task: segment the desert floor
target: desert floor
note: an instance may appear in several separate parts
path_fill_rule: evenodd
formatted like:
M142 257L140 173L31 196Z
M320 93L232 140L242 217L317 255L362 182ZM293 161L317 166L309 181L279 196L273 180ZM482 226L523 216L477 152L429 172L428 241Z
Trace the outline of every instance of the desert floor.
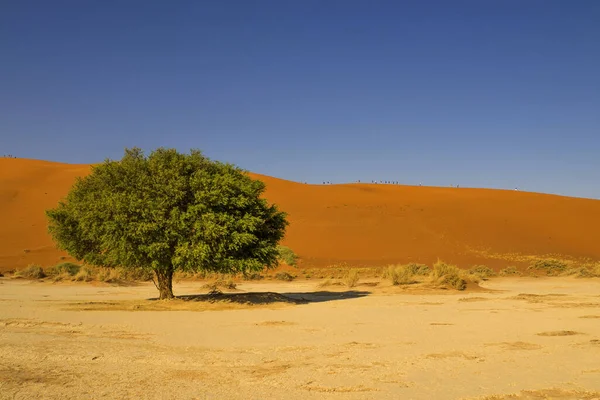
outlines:
M151 283L132 287L96 286L89 284L55 284L0 278L0 398L5 399L368 399L434 399L527 398L585 399L600 398L600 279L537 278L496 279L482 283L487 290L475 292L407 292L391 287L385 289L364 285L351 289L320 289L311 281L286 283L248 282L237 287L246 292L276 291L294 297L315 300L307 304L224 305L176 300L171 305L179 311L147 311L143 308L166 302L146 301L158 293ZM177 295L199 293L201 282L181 282L174 287Z

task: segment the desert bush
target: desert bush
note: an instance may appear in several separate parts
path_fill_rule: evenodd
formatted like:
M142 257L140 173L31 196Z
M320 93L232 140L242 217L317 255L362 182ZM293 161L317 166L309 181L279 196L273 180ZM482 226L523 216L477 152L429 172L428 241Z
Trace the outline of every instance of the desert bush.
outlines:
M212 292L217 292L221 288L232 290L236 289L237 288L237 284L230 278L228 279L218 279L212 282L207 283L202 286L205 289L207 289Z
M260 272L246 272L242 274L244 280L260 280L264 278Z
M278 259L283 262L289 266L296 266L298 257L290 248L286 246L278 245L277 247L278 255Z
M433 266L433 270L431 276L432 280L438 284L459 290L465 290L467 282L463 279L461 270L455 266L447 264L440 260L438 260Z
M77 274L73 277L73 280L78 281L89 282L93 280L94 278L94 271L92 271L92 269L87 266L82 266L79 270Z
M561 275L566 276L571 276L579 278L585 278L592 277L596 276L593 270L587 268L582 266L578 267L570 268L564 271Z
M275 277L277 280L288 281L293 281L295 278L296 277L287 272L280 272L276 274Z
M414 278L414 269L407 265L402 265L400 266L389 266L385 274L390 281L394 285L406 285L416 283L416 281Z
M538 260L526 269L531 272L541 271L545 272L549 276L556 276L561 274L568 269L568 265L560 260L552 259L546 259L542 260Z
M467 285L467 282L458 274L449 274L444 276L440 279L440 283L454 289L459 290L465 290Z
M422 264L412 263L410 263L406 265L406 267L410 272L412 275L421 276L426 276L430 274L432 270L429 266Z
M109 283L113 283L121 281L121 277L118 270L113 268L99 268L96 275L96 279L99 281Z
M21 270L17 270L14 274L16 276L29 279L41 279L45 277L46 277L46 275L42 267L38 265L34 264L30 264L29 266Z
M456 266L448 264L440 260L433 264L432 276L434 279L438 279L447 275L459 275L459 270Z
M496 276L496 272L490 268L486 266L482 265L478 265L480 266L475 266L468 270L468 273L473 275L477 275L481 277L482 278L486 278Z
M52 276L56 276L71 277L76 275L79 271L81 267L80 265L75 263L69 262L63 262L65 263L60 263L48 269L48 275Z
M357 269L353 268L349 270L348 270L344 278L344 282L347 287L351 288L356 286L359 280L359 272Z
M499 273L500 276L519 276L523 274L514 266L510 266L500 270Z

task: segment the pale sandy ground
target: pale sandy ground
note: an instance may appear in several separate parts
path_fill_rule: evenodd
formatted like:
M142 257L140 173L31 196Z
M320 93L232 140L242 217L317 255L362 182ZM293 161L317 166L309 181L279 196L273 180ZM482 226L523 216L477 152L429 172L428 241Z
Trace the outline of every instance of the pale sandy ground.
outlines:
M504 398L600 399L600 279L497 279L484 283L492 292L433 294L408 294L359 285L355 291L370 292L360 296L322 296L323 301L306 304L209 311L81 311L71 305L76 302L142 299L157 296L152 284L134 287L52 284L0 278L0 399L419 399ZM315 282L273 283L244 283L238 287L246 291L311 292L317 290ZM188 282L175 285L176 294L198 293L201 284Z

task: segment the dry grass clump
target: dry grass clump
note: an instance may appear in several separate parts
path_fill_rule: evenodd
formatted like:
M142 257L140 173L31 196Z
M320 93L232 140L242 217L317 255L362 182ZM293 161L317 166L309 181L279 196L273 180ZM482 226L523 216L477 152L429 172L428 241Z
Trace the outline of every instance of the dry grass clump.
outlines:
M14 274L14 276L29 279L41 279L47 276L46 275L42 267L38 265L34 264L30 264L29 266L21 270L17 270Z
M384 272L384 277L391 280L391 282L394 286L401 285L407 285L417 283L414 277L414 270L407 265L394 266L390 265Z
M462 276L463 274L460 269L455 266L451 265L445 263L439 260L433 265L433 270L431 276L432 281L439 285L440 285L458 290L465 290L467 285L466 281Z
M293 281L295 278L296 277L287 272L280 272L275 275L275 279L289 282Z
M203 289L207 289L211 292L217 292L221 289L235 290L237 288L237 284L230 278L228 279L218 279L212 282L207 283L202 286Z
M475 266L469 269L467 272L472 275L476 275L484 279L487 278L492 277L497 275L495 271L488 267L483 265L478 265L480 266Z
M561 275L566 276L570 276L578 278L587 278L600 277L600 264L587 265L572 267L564 271Z
M529 266L526 270L531 274L535 274L538 272L544 273L548 276L559 276L567 270L568 266L565 262L559 260L553 259L544 259L542 260L538 260Z
M509 266L499 271L499 275L502 276L520 276L523 274L514 266Z
M353 268L349 270L348 270L346 274L343 279L343 281L348 288L352 288L356 286L360 278L358 269Z
M95 277L94 272L90 267L86 266L82 266L77 273L73 278L74 281L87 282L93 281Z
M80 265L75 263L69 262L64 262L56 265L52 267L48 268L47 272L49 276L59 276L61 275L71 277L77 275L81 267Z

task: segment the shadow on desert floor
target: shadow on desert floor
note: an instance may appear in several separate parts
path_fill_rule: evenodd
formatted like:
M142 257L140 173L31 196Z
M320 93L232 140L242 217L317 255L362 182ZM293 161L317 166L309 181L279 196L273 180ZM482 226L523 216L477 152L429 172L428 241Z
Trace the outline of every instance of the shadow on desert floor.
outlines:
M372 292L351 290L340 292L326 291L281 293L269 292L228 293L214 293L187 295L176 296L176 299L193 302L217 302L226 301L231 303L248 304L261 304L284 303L299 304L316 303L359 298L369 295ZM159 298L151 298L147 300L155 301Z

